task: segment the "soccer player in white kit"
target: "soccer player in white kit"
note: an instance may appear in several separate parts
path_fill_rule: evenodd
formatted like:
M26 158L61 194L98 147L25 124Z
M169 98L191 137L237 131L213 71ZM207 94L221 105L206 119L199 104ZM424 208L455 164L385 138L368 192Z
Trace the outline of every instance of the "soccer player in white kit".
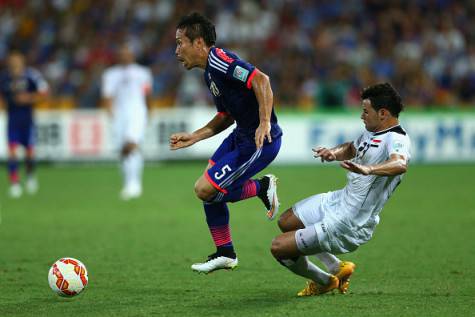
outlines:
M121 152L121 167L124 181L122 190L120 194L122 199L127 200L140 197L142 193L142 183L143 157L140 151L139 147L143 139L146 126L148 102L152 86L152 76L149 69L136 63L132 50L127 44L122 44L118 50L118 58L119 64L106 69L102 78L102 89L103 105L109 112L113 119L113 126L117 144Z
M347 183L343 189L315 195L298 202L281 216L278 224L283 233L278 236L272 241L271 252L278 261L292 272L310 280L305 288L296 295L300 296L320 295L338 289L342 293L346 293L349 286L349 279L355 268L355 264L348 261L340 261L334 254L350 253L371 239L374 230L379 221L379 215L384 205L401 181L402 175L406 172L410 156L410 139L399 123L398 116L403 107L400 96L388 82L368 87L361 94L363 111L361 117L367 129L355 141L342 144L330 149L321 147L313 149L315 157L325 161L341 161L340 166L348 170ZM314 255L327 267L328 273L308 260L309 255Z

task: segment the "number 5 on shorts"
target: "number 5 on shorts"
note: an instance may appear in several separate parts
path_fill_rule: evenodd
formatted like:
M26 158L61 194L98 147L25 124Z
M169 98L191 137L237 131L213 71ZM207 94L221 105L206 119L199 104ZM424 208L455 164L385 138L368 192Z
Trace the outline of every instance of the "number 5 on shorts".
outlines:
M230 166L228 165L226 165L222 167L221 172L222 173L217 172L214 174L216 175L214 175L217 180L219 180L225 176L227 172L230 172L231 170Z

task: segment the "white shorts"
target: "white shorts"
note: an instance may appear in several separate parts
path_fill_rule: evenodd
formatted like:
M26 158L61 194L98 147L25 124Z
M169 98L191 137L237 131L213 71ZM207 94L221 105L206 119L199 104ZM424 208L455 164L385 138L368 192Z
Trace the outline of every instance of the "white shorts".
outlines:
M332 217L332 215L337 215L339 204L338 199L335 199L335 192L329 192L315 195L298 202L293 207L294 214L302 221L306 228L302 229L296 231L295 236L297 246L301 252L308 255L323 252L329 252L335 254L347 253L355 250L359 245L354 238L350 227L337 217Z
M139 144L143 141L146 127L146 114L136 114L131 116L122 115L118 115L114 117L113 126L115 139L117 148L121 148L125 143L131 142L132 143Z

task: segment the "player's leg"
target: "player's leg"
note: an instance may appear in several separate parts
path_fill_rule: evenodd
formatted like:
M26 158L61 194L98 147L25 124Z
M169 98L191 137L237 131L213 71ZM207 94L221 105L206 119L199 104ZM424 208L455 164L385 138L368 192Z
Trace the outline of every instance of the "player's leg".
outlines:
M123 173L124 175L124 187L122 193L122 198L126 200L133 198L137 198L141 196L142 190L141 178L143 167L143 159L140 151L137 144L133 142L127 142L123 145L121 153Z
M10 142L8 148L8 170L9 180L11 185L19 183L18 164L17 154L17 150L18 144L13 142Z
M294 213L293 209L289 208L279 217L278 224L279 227L282 232L296 231L296 230L305 228L305 226L302 222Z
M35 171L36 163L35 165L34 148L33 146L28 146L30 147L26 147L25 163L26 173L26 191L30 194L34 194L38 192L39 186Z
M299 249L295 239L297 230L305 229L305 224L295 215L293 208L289 208L279 217L278 225L283 233L276 238L272 243L271 252L278 261L282 263L290 263L289 259L293 262L292 258L300 258L303 253ZM327 283L330 275L324 271L323 275L324 281L320 279L320 283ZM301 264L297 268L305 266L302 263L306 262L311 263L311 262L300 260ZM319 214L314 220L321 220L322 218ZM294 273L301 275L297 271ZM292 271L292 267L288 268ZM308 277L303 275L301 276ZM311 278L312 280L316 279Z
M231 232L229 224L229 211L226 202L208 202L206 200L216 195L217 191L207 180L203 175L197 181L195 185L195 190L197 197L203 200L203 205L205 212L207 224L214 243L216 248L216 252L208 256L207 260L201 263L196 263L192 265L192 270L202 273L209 273L221 269L233 269L237 267L238 261L234 248L231 236ZM212 166L211 162L206 168L205 173Z
M316 258L320 260L325 266L328 272L336 276L340 279L340 284L343 283L346 285L343 288L345 293L349 285L349 278L353 272L355 267L354 263L347 261L342 261L332 254L328 252L322 252L315 254ZM294 213L292 208L290 208L281 215L278 222L279 227L282 232L286 232L305 228L305 225L301 221Z
M305 228L305 226L302 222L294 213L292 208L290 208L281 215L278 221L278 226L282 232L286 232ZM335 275L339 272L341 261L334 255L330 253L326 252L322 252L315 255L326 267L329 272Z
M206 273L216 269L236 267L237 259L232 244L229 223L229 212L225 203L241 200L256 196L262 188L269 188L261 185L261 181L248 179L269 164L276 156L280 147L280 139L274 141L273 146L269 146L256 150L254 145L254 151L248 150L242 146L238 149L236 145L234 133L226 138L212 157L203 175L195 184L195 192L198 198L205 202L204 206L207 217L207 223L218 251L204 263L199 263L192 266L194 270ZM220 245L220 236L226 239L227 245ZM277 198L274 199L278 203Z
M317 223L322 221L324 216L323 212L320 211L323 204L323 198L326 194L318 194L303 200L297 203L291 208L284 213L283 213L278 222L280 229L284 232L300 229L313 223ZM340 280L339 291L342 293L346 293L349 287L349 279L355 268L355 264L348 261L342 261L333 254L325 251L315 254L316 258L320 260L325 266L328 272L336 276Z
M39 186L38 181L36 175L36 167L34 146L35 142L34 141L34 128L33 123L26 132L25 130L26 135L25 136L24 144L26 151L25 159L26 177L26 191L30 194L34 194L38 192Z
M146 113L138 113L124 119L123 126L124 130L123 139L123 143L121 151L123 173L124 175L124 188L121 194L123 199L127 200L128 199L141 197L142 191L142 178L144 162L139 146L143 138L145 130L146 118Z
M254 176L257 172L249 171L248 175L243 175L226 189L226 192L221 192L212 198L214 201L231 202L235 202L245 200L250 198L257 197L262 201L266 209L267 216L269 220L273 220L277 216L280 204L277 194L277 177L272 174L268 174L258 179L248 178Z
M298 295L300 296L315 295L322 294L332 290L338 288L338 278L320 269L315 265L309 261L305 255L311 255L323 252L323 248L319 240L316 228L313 224L322 222L325 214L322 207L325 194L321 194L312 196L297 203L281 215L278 222L279 227L284 233L275 238L272 243L271 252L278 261L294 273L312 279ZM321 237L326 232L320 232Z
M7 165L8 169L9 183L10 181L9 193L10 197L15 198L21 197L23 191L20 182L18 170L18 166L17 149L20 142L20 133L19 129L8 123L7 131L8 147L8 163Z
M330 273L336 276L339 280L339 289L340 293L344 294L348 291L350 284L350 276L354 273L356 266L353 262L347 261L342 261L333 254L328 252L322 252L315 255L325 266Z
M214 243L216 247L216 252L212 253L204 262L193 264L191 267L194 271L207 274L220 269L233 269L237 267L238 261L233 245L229 223L229 212L226 203L208 203L204 202L203 204L206 216L206 220Z
M320 295L338 288L339 281L335 276L324 271L308 260L307 255L312 254L319 251L319 247L316 238L315 228L311 226L306 228L293 231L284 232L278 236L272 241L271 252L275 259L285 267L297 275L307 278L311 280L305 289L298 293L299 296Z
M212 158L219 159L235 149L232 133L223 142L216 151L205 170L203 175L195 182L195 192L197 197L203 201L203 205L206 217L206 221L216 248L216 252L210 255L207 260L201 263L196 263L192 265L192 270L203 273L209 273L221 269L232 269L236 267L238 262L231 237L231 232L229 224L229 211L225 202L214 202L210 199L216 195L218 191L205 177L206 173L213 164Z
M237 149L229 153L218 161L209 169L205 175L208 181L219 191L216 196L212 197L213 201L220 202L235 202L257 196L264 202L269 219L273 219L277 215L279 204L276 184L277 178L273 175L269 174L259 179L250 179L255 175L265 168L274 160L278 153L280 148L281 142L279 138L259 149L256 149L254 144L247 147L242 145Z
M9 190L9 195L13 198L17 198L21 197L23 191L19 181L18 166L17 151L18 143L10 141L8 147L8 172L10 185Z
M199 177L195 183L194 188L195 193L196 197L203 201L204 202L209 202L209 203L213 202L213 197L217 196L218 190L210 181L209 181L207 176L205 175L207 174L209 169L214 165L214 162L210 159L208 164L203 174Z
M350 278L354 271L356 266L353 262L347 261L342 261L333 254L328 252L323 252L315 254L316 258L320 260L324 264L327 269L327 271L336 276L339 280L339 289L340 293L347 293L350 285Z
M330 273L334 274L337 274L340 266L341 260L336 257L336 256L328 252L323 252L315 254L316 258L322 262Z
M204 201L213 202L234 202L254 197L257 195L261 188L261 184L259 180L248 179L239 184L225 188L220 186L219 179L231 171L238 169L242 164L238 162L238 151L234 151L229 153L216 163L211 160L209 167L195 185L195 192L198 198Z
M112 133L114 137L114 148L118 153L120 161L119 162L119 166L122 178L122 188L120 192L120 198L124 200L130 199L127 188L127 179L128 171L126 163L123 155L124 151L124 147L126 140L126 130L127 126L125 116L115 110L112 117Z

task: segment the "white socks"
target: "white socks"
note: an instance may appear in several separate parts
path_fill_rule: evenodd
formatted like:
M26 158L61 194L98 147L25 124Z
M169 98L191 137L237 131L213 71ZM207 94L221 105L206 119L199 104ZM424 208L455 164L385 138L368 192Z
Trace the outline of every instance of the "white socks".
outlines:
M125 157L123 158L122 163L122 169L124 177L124 187L128 188L133 187L141 189L142 180L143 164L144 166L142 154L139 150L134 150Z
M336 256L330 253L326 252L322 252L315 255L326 267L329 272L334 275L339 271L339 266L341 262Z
M329 282L330 274L322 270L317 266L308 260L308 256L299 256L296 261L288 259L289 260L281 260L282 263L290 270L296 274L314 281L320 285L327 285Z

